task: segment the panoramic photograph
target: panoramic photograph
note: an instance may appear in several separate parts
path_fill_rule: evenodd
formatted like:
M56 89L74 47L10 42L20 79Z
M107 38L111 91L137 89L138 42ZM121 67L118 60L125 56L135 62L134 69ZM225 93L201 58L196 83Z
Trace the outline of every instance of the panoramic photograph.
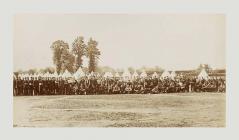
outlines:
M127 127L153 128L158 127L226 127L226 59L225 55L226 45L226 31L225 26L226 18L224 14L189 13L135 14L83 14L79 13L71 14L45 14L18 13L14 17L13 64L13 127L118 127L122 128Z

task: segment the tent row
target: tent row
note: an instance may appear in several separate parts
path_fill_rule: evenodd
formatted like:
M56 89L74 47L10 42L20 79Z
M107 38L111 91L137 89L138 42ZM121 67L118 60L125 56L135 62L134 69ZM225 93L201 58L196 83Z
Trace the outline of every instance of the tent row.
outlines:
M89 77L93 76L100 77L101 75L98 73L93 73L93 72L89 74L85 74L81 68L80 68L73 74L71 74L67 69L63 74L59 74L58 76L57 72L56 72L52 74L48 72L44 74L33 74L35 75L27 74L21 74L18 76L22 78L29 77L34 77L32 78L39 77L46 77L55 78L59 77L66 78L75 78L77 79L83 77ZM140 74L139 74L135 71L132 75L127 69L126 72L125 70L121 76L120 75L117 71L115 74L113 74L110 72L106 72L103 76L105 78L111 78L115 77L118 78L122 78L125 80L127 80L139 78L144 78L148 77L148 74L144 71ZM170 74L169 71L168 71L165 70L161 75L161 77L158 73L154 72L151 76L153 78L159 78L163 79L168 78L174 79L177 75L174 70ZM198 79L209 79L209 77L206 71L203 69L198 76Z

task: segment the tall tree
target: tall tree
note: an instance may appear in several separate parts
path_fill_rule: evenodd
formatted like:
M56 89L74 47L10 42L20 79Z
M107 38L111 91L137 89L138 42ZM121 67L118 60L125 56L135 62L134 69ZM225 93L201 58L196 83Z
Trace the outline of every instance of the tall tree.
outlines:
M53 51L53 62L56 66L56 70L58 74L61 72L62 66L62 54L69 49L69 45L63 41L62 40L58 40L54 42L53 42L51 46L51 48Z
M96 70L97 65L97 61L99 58L100 54L101 54L99 49L97 48L98 42L94 40L91 38L90 39L88 42L88 45L86 49L86 57L90 58L89 59L89 63L88 66L89 72L93 72L91 71L95 72Z
M70 50L64 50L62 54L61 59L62 65L61 72L63 72L67 69L70 73L74 73L74 67L73 67L75 62L75 58L73 54L68 51Z
M82 67L83 61L82 57L86 54L85 53L86 46L84 42L84 38L81 36L80 36L76 38L72 44L72 52L76 57L76 62L75 60L76 65L75 63L76 70L80 67Z

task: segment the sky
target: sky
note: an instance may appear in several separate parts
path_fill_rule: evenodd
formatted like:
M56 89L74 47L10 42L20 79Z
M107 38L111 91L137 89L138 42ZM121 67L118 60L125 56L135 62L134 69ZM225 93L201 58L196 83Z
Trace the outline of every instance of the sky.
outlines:
M226 68L225 47L225 15L221 14L185 14L180 14L16 14L14 21L14 71L21 70L26 70L32 68L43 68L53 66L53 54L50 48L51 44L57 40L63 40L68 43L70 47L77 36L83 36L86 43L91 37L98 42L98 47L101 52L99 63L100 66L109 66L115 68L125 69L129 67L140 68L143 66L150 67L158 66L164 69L171 70L182 70L195 69L201 64L208 64L213 68ZM85 59L83 66L87 66L88 59Z

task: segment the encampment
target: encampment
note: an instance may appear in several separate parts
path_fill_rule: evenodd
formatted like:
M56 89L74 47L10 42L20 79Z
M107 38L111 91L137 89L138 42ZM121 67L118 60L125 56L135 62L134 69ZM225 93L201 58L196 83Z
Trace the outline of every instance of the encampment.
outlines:
M83 68L79 68L74 74L75 75L73 75L75 79L80 79L78 78L85 77L86 76L82 69Z
M140 74L140 78L146 78L147 77L147 73L144 71Z
M209 78L209 77L206 71L204 70L206 69L202 69L198 76L198 79L203 79L208 80Z
M171 77L170 73L166 70L165 70L160 77L162 79L168 78Z
M152 78L158 78L158 75L155 71L152 76Z

